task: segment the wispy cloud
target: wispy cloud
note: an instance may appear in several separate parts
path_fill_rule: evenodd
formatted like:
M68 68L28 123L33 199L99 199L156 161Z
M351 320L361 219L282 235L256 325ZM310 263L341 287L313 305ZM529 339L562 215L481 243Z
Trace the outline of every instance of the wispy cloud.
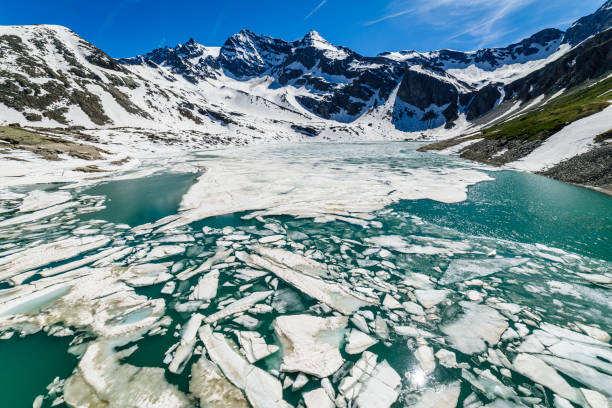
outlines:
M364 23L365 27L410 14L422 21L424 21L438 29L451 31L448 40L455 40L465 37L479 41L482 45L496 40L512 31L501 24L508 17L536 0L431 0L424 2L417 0L393 0L389 4L384 15L378 18ZM454 27L462 27L458 31Z
M328 0L322 0L315 8L304 17L304 20L307 20L326 4Z
M376 24L384 21L387 20L399 17L405 15L413 13L415 10L414 8L410 8L386 15L377 19L364 23L365 26L368 26Z

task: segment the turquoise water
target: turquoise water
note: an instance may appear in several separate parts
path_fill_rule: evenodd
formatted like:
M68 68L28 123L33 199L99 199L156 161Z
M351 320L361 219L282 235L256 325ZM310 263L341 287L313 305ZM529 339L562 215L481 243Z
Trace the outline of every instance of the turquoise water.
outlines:
M163 174L140 179L113 181L73 193L81 208L92 206L88 195L105 196L106 209L82 215L73 210L39 221L40 226L55 222L56 227L30 230L24 225L0 231L5 244L34 245L72 237L79 228L96 228L96 233L111 237L111 242L99 250L120 246L132 251L122 258L89 267L99 268L140 264L155 245L184 246L184 253L150 261L167 263L172 276L199 265L227 243L228 235L248 234L248 241L231 241L236 250L251 252L260 237L275 234L285 235L287 241L279 246L287 251L309 256L346 274L333 277L334 281L353 285L351 270L358 268L394 287L402 287L403 278L414 271L429 276L435 283L455 261L482 261L520 257L529 260L529 264L500 270L484 278L486 297L516 304L537 314L543 321L574 329L573 323L592 324L609 331L612 326L612 299L609 289L584 280L578 273L610 273L612 257L612 197L531 174L508 171L490 171L455 158L416 152L416 143L373 143L363 144L270 147L268 153L255 152L276 165L271 176L266 168L250 169L258 180L272 180L270 185L256 185L259 191L237 190L231 198L244 201L244 193L258 199L273 189L283 198L296 188L311 188L300 199L318 196L317 186L291 186L292 179L282 174L282 166L314 162L313 168L323 175L331 168L341 176L347 164L372 171L364 176L379 177L383 170L411 176L405 170L463 168L485 172L495 180L481 182L467 188L467 200L449 204L428 199L405 200L374 210L371 218L383 227L364 227L337 220L328 222L286 215L267 215L262 219L244 219L251 211L234 212L228 200L228 214L193 221L170 232L155 231L134 232L116 224L127 224L133 227L179 213L181 198L197 180L198 174ZM165 352L177 342L181 329L195 310L207 316L226 306L226 300L239 299L255 291L273 290L270 305L289 304L268 313L252 314L260 323L254 329L270 344L277 342L272 323L277 316L304 313L331 315L318 308L318 302L281 280L272 286L269 279L243 277L244 263L233 259L221 268L217 297L193 310L176 311L190 301L189 294L201 275L179 282L173 295L159 294L164 283L134 289L133 294L165 301L165 315L171 319L167 333L145 336L134 343L139 348L122 362L139 367L166 367ZM0 393L8 397L9 407L28 407L55 377L68 379L79 360L66 352L73 337L55 338L40 334L0 341L0 357L5 364L0 372ZM415 340L393 335L368 349L383 358L402 376L416 367ZM444 339L441 327L461 315L460 301L465 300L466 286L462 282L433 286L450 290L449 302L434 309L435 318L416 325ZM460 404L473 391L459 369L438 366L428 379L427 387L461 381ZM382 265L374 239L393 236L402 239L402 248L387 247L392 254L385 258L392 266ZM541 393L533 382L517 374L502 380L511 388L526 386L542 399L552 400L552 392ZM148 317L152 309L144 308L109 318L109 324L130 324ZM166 380L187 394L191 365L199 356L193 356L180 376L166 372ZM202 154L185 157L185 161L198 161L213 168L227 158L220 154ZM472 368L498 370L473 356L455 350L457 359ZM215 330L235 342L234 332L246 328L229 319L218 324ZM259 367L269 371L280 367L281 352L255 363ZM376 306L366 310L384 317L391 325L407 323ZM415 392L404 381L398 407L415 398ZM351 173L346 175L347 191L362 191ZM301 392L284 391L285 400L297 405L301 398ZM89 256L97 250L52 263L54 267ZM76 329L87 341L95 341L87 326ZM431 340L434 350L451 348L445 342ZM511 357L514 352L507 342L497 346ZM354 362L360 357L342 352L342 358ZM484 404L493 400L478 392L477 398ZM305 391L317 388L318 380L310 382ZM233 176L224 174L223 183L233 183ZM53 398L46 398L43 407L49 407ZM276 173L283 187L276 189ZM37 284L47 280L34 274ZM314 176L305 170L300 177ZM56 307L51 303L44 312ZM19 205L11 201L6 207Z
M83 195L106 196L105 209L92 213L85 214L80 218L84 220L95 219L101 219L116 223L122 223L134 226L156 221L166 216L176 212L182 197L197 178L199 174L170 174L153 175L145 178L130 179L110 182L101 184L83 191Z
M490 173L496 182L485 182L469 187L468 200L454 204L445 204L429 200L405 201L395 207L401 210L420 217L435 224L470 234L529 243L539 243L593 257L612 261L612 197L599 192L567 184L541 176L511 171L499 171Z
M63 378L69 376L77 363L77 358L67 352L71 338L51 337L41 333L37 333L26 337L0 341L0 353L2 357L2 367L0 371L0 392L2 396L2 407L11 408L21 408L31 407L35 397L39 395L47 395L47 387L56 377Z

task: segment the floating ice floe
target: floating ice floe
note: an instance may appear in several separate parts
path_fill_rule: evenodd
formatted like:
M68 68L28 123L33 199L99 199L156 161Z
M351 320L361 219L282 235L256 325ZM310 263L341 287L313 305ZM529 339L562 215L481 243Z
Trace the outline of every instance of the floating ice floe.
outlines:
M225 261L235 250L231 249L220 248L215 254L215 255L209 258L198 267L186 270L182 272L177 275L177 279L182 280L186 280L201 273L209 271L213 266L221 263Z
M275 292L272 291L266 291L262 292L255 292L250 294L245 297L230 303L229 305L204 319L207 324L211 324L239 313L247 311L254 305L264 300Z
M421 394L418 400L415 404L410 406L412 408L456 408L461 388L460 382L453 382L453 383L426 390Z
M219 274L220 274L218 270L214 270L201 277L197 284L194 288L189 297L190 300L198 300L207 301L213 299L217 296L217 293L219 281Z
M546 363L567 376L577 381L594 390L596 390L604 394L610 398L612 398L612 376L603 373L593 368L575 361L568 360L544 354L538 354L537 356Z
M275 345L268 345L263 338L258 332L248 331L240 331L236 333L240 345L244 351L247 359L251 364L264 358L278 351L279 347Z
M417 348L415 353L415 357L416 357L420 367L422 371L426 376L432 374L436 367L436 364L434 355L433 350L430 346L422 345Z
M283 358L280 371L289 372L299 372L319 377L324 378L336 372L344 362L339 351L339 347L344 337L344 330L348 322L348 317L331 317L325 318L307 315L288 315L276 318L274 322L274 329L282 345Z
M181 374L192 355L196 343L197 333L204 317L200 314L193 314L183 328L179 345L177 347L172 360L168 367L169 371L175 374Z
M295 253L278 248L272 248L258 245L251 247L255 252L262 257L268 260L287 267L298 272L315 277L329 277L328 267L326 265L305 257Z
M71 199L71 195L68 191L48 192L40 190L36 190L28 193L26 197L23 200L19 207L19 212L23 213L41 210L49 207L67 202Z
M606 343L610 342L612 338L609 333L596 327L592 326L585 325L577 322L577 326L585 333L589 336L599 341Z
M38 274L44 277L53 276L59 274L85 266L101 260L107 260L111 259L114 260L119 259L129 254L133 249L120 246L118 247L113 247L102 250L92 255L86 256L81 259L54 267L45 269L38 271Z
M401 384L401 377L385 360L377 364L377 356L371 352L365 351L359 361L350 369L350 375L342 379L339 389L343 396L349 400L354 400L357 407L380 408L388 408L396 401L399 395L399 388Z
M108 267L95 269L84 269L68 272L64 274L39 280L29 285L23 285L17 288L11 297L4 298L0 306L0 325L27 322L42 327L58 324L87 330L96 335L107 337L122 335L154 324L164 314L165 304L163 299L149 299L135 293L133 288L121 281L123 268ZM9 318L12 314L12 318L4 323L2 317ZM43 309L44 313L32 313Z
M75 207L79 204L73 201L68 202L25 214L13 217L0 221L0 228L2 228L21 224L32 223L48 217L50 217L70 208Z
M44 266L54 262L62 261L107 245L110 241L110 238L103 236L94 236L78 238L74 237L68 238L26 249L0 259L0 281L10 278L20 273Z
M168 264L140 264L128 267L122 276L122 280L132 287L142 287L163 283L174 277L168 271Z
M148 253L143 262L149 262L158 260L170 257L184 253L186 249L185 247L177 245L160 245L155 247Z
M347 339L347 343L345 347L345 351L349 354L359 354L378 342L379 341L375 339L359 330L353 329L349 333Z
M523 353L516 356L513 362L513 369L519 373L535 382L544 386L564 398L577 404L584 405L584 401L579 391L568 384L558 373L555 369L551 367L539 358L533 355Z
M481 259L477 260L461 259L457 259L452 261L444 274L440 279L439 283L443 285L447 285L458 282L472 279L478 277L483 277L491 275L509 268L518 266L525 263L529 260L525 258L496 258L494 259Z
M463 314L454 322L441 326L442 333L446 334L448 340L452 347L460 351L465 354L473 354L485 351L487 347L487 343L491 346L495 345L499 342L502 335L509 326L508 322L498 311L488 306L464 301L459 303L463 309Z
M327 393L323 388L319 388L304 393L303 397L306 408L333 408L336 406L330 398Z
M204 326L199 331L199 336L203 342L206 350L212 361L217 364L227 379L244 392L249 402L253 408L288 408L288 404L283 400L282 387L281 382L265 371L257 367L250 364L232 348L222 334L213 332L211 326Z
M227 380L217 366L204 357L200 357L200 359L191 366L191 379L189 385L190 392L197 397L202 407L219 408L250 408L249 404L241 390Z
M250 254L246 261L249 266L260 268L271 272L284 281L309 296L322 302L343 314L349 315L362 307L378 304L378 299L373 299L362 295L347 288L339 283L323 280L294 270L281 263L277 263L278 258L270 259L258 255Z
M424 308L428 309L433 307L444 301L451 292L445 289L440 290L415 290L414 293L418 301Z
M120 351L115 350L136 339L132 337L101 340L90 343L79 363L77 371L66 382L64 389L64 399L68 405L75 408L86 407L96 407L121 408L125 407L146 408L188 408L192 406L190 399L175 386L166 382L163 368L145 367L138 367L127 364L121 364L120 360L130 355L136 349L133 347Z

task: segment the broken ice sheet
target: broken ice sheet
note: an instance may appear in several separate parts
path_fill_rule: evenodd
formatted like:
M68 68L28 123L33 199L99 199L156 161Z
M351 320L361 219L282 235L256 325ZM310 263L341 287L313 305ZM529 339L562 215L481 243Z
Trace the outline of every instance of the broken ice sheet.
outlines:
M275 257L271 254L266 252L265 257L258 255L252 254L247 257L246 262L250 266L266 270L271 272L281 279L307 295L322 302L343 314L349 315L362 307L378 304L378 299L374 299L360 294L348 288L341 284L317 278L292 269L282 263L283 258Z
M130 335L130 337L101 340L90 343L79 363L77 371L68 380L64 388L64 397L67 404L74 408L98 406L107 406L111 408L136 407L163 408L188 408L192 406L189 398L175 386L170 384L166 381L163 368L139 367L120 363L121 359L131 354L136 349L132 347L118 352L117 349L138 338Z
M447 285L458 282L472 279L478 277L483 277L491 275L509 268L518 266L527 262L528 258L496 258L492 259L480 259L476 260L462 259L456 259L452 261L444 274L440 279L439 283L443 285Z
M222 334L213 332L211 326L204 326L199 331L199 335L212 361L216 363L229 381L244 392L248 400L253 408L270 408L279 407L286 408L288 405L283 399L281 382L265 371L248 363L241 355L234 351Z
M281 341L283 358L281 371L290 372L299 372L323 378L335 373L342 365L344 361L340 353L339 348L344 336L344 330L348 322L348 317L331 317L325 318L307 315L294 315L292 316L281 316L275 319L274 324L275 333Z
M446 324L441 327L442 332L446 335L451 346L465 354L473 354L482 352L487 349L487 344L492 346L498 343L503 333L509 326L508 321L499 312L488 306L464 301L459 303L463 310L463 312L456 321Z

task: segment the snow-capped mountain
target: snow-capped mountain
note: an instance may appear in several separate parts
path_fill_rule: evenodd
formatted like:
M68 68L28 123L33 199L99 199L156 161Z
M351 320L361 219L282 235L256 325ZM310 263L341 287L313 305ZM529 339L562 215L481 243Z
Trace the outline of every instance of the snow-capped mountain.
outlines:
M612 8L609 0L592 15L580 19L565 33L556 29L543 30L524 40L503 48L491 48L470 52L444 50L422 53L411 51L383 53L375 57L362 56L348 48L331 44L314 31L296 41L290 42L260 35L244 30L232 36L220 47L206 47L191 39L184 44L157 49L143 55L115 60L63 26L0 26L0 82L0 122L35 126L134 127L150 129L181 129L221 137L236 135L250 139L273 137L286 138L305 133L309 135L328 134L331 128L352 134L366 128L373 132L428 132L432 134L456 134L464 131L493 110L517 98L523 103L549 90L544 84L530 83L527 91L521 85L527 77L560 59L583 40L612 26ZM586 70L580 78L586 80L608 66L602 65L599 70Z

